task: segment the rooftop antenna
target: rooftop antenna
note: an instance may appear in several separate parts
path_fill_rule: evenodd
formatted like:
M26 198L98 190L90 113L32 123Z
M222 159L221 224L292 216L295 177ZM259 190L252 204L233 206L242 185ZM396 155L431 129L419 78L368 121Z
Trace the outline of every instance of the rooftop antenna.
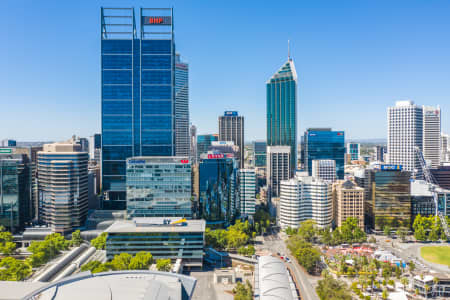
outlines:
M291 60L290 53L290 40L288 40L288 60L290 61Z

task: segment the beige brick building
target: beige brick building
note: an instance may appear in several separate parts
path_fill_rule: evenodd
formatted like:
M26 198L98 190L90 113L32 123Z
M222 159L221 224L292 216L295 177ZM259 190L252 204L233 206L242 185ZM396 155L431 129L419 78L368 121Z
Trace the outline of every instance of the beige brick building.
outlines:
M339 181L333 184L333 215L336 226L341 226L344 221L348 218L351 217L358 219L358 225L363 231L364 227L364 189L357 186L353 181L348 180L346 181Z

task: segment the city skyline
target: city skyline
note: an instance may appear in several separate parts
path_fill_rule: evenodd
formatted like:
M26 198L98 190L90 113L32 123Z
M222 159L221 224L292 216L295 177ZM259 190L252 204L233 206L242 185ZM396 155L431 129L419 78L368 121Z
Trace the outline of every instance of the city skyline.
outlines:
M450 24L445 16L449 3L424 4L417 2L400 2L388 5L351 2L346 4L327 2L328 6L319 14L320 5L292 3L289 11L276 6L255 7L250 3L240 4L237 10L233 5L216 4L204 8L200 2L185 3L178 1L155 1L154 7L174 6L177 49L190 64L190 100L191 122L197 126L199 134L218 132L216 119L224 110L238 110L246 119L246 141L265 140L265 130L260 129L265 115L265 82L287 58L287 40L291 40L291 55L296 63L299 80L298 96L299 136L309 127L330 127L345 131L348 139L371 138L386 138L387 129L386 114L387 108L399 100L410 99L419 105L440 105L443 113L442 133L450 133L450 122L445 116L450 109L450 91L446 87L450 74L450 63L445 59L450 47L450 43L439 36L448 31ZM0 59L7 66L2 76L4 95L1 103L11 111L0 122L3 138L14 138L20 141L63 140L72 135L89 136L100 131L100 76L98 59L100 27L98 13L100 6L114 6L117 2L107 1L72 6L54 1L41 4L11 2L1 3L10 12L0 23L10 28L6 34L10 43ZM287 23L282 33L266 21L282 17ZM243 51L225 50L230 42L242 45ZM240 25L230 24L228 16L232 14L242 21ZM136 8L147 5L142 0L132 3ZM64 17L49 11L66 10ZM17 115L31 121L18 123ZM211 64L214 57L215 69L222 72L212 72ZM39 23L40 27L27 26L23 23ZM219 18L213 17L216 10L223 12ZM80 20L85 22L67 22L66 18ZM422 22L415 24L420 15Z

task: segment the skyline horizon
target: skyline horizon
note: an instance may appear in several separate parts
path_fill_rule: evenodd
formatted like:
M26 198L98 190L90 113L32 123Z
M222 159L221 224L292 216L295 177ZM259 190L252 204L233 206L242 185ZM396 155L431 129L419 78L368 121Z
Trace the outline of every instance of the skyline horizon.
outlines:
M333 4L315 19L310 16L319 11L320 7L310 3L292 4L292 11L287 12L274 5L254 8L246 3L233 10L231 6L219 4L204 6L199 2L155 1L154 7L173 6L176 20L175 37L176 49L189 64L190 88L189 102L190 124L196 125L198 134L218 133L218 118L223 111L235 110L246 119L245 136L247 141L266 140L266 128L260 125L266 122L266 106L265 83L290 57L294 59L298 73L298 140L306 128L323 127L346 131L346 140L371 139L387 139L387 109L397 101L412 100L418 105L439 106L445 115L450 108L450 92L445 83L450 79L448 53L450 43L439 36L450 28L450 23L440 12L419 27L410 20L413 16L430 17L420 11L450 5L444 2L427 5L416 3L404 7L400 4L389 4L393 11L385 11L382 4ZM5 62L7 71L1 73L2 103L9 111L0 121L0 126L6 131L0 139L12 138L21 141L64 140L73 135L84 137L100 132L100 54L98 41L99 31L99 12L101 6L117 6L117 2L104 0L99 3L85 3L75 6L53 1L39 5L6 2L11 14L0 21L11 28L6 37L11 41L8 48L1 51L0 61ZM66 13L75 19L82 17L85 22L67 22L55 27L64 17L48 10L61 10L68 7L74 8ZM287 22L282 33L265 22L267 16L278 16ZM239 25L230 23L227 16L230 10L243 22ZM33 22L40 22L40 29L25 27L20 18ZM442 118L442 133L450 133L450 119ZM217 17L201 12L200 8L207 11L224 10ZM17 115L28 121L19 126ZM133 2L133 7L139 7L144 1ZM235 52L235 44L244 50ZM191 22L201 17L202 22ZM25 36L25 28L31 32ZM58 42L52 42L56 35ZM254 13L247 15L251 8Z

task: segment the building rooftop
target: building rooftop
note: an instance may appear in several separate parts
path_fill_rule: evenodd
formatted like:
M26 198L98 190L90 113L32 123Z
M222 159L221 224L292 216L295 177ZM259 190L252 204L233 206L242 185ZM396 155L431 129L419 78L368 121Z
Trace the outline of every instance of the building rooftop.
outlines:
M291 288L289 275L287 269L284 264L282 260L276 257L268 256L260 256L258 260L258 273L259 299L262 300L294 300L293 293Z
M116 221L109 227L104 231L109 233L142 232L165 232L169 231L180 232L205 232L205 220L183 220L179 218L170 218L150 217L148 218L134 218L131 220L120 220ZM173 224L177 221L183 221L175 224Z
M33 299L74 300L82 299L85 300L105 300L116 299L139 300L179 300L191 298L196 284L196 279L192 277L167 272L145 271L134 271L122 271L108 272L93 274L89 272L85 272L74 275L52 283L45 283L23 282L14 284L9 282L0 282L0 299ZM183 294L187 294L187 298L183 298Z

